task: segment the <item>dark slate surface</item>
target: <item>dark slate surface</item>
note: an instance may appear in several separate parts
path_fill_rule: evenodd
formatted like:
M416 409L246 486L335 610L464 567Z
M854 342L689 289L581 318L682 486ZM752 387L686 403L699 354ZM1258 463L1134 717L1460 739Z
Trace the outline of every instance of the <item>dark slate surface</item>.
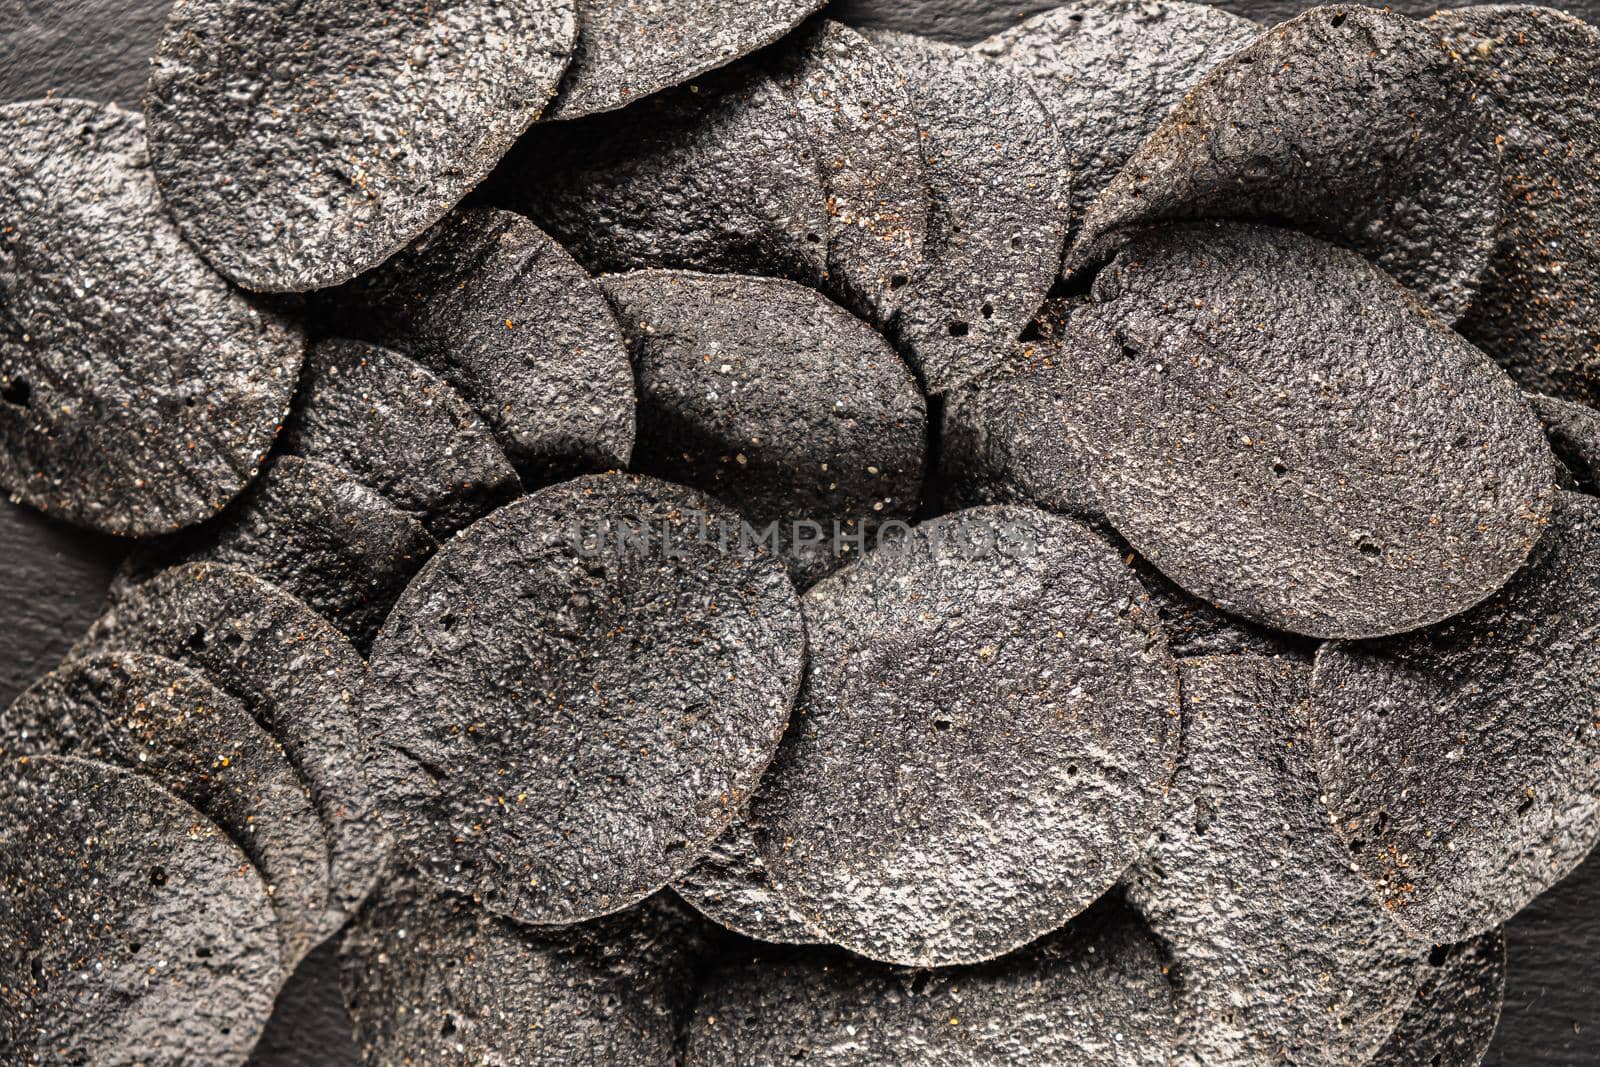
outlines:
M0 499L0 704L8 705L33 679L53 668L98 614L112 575L123 553L123 545L111 538L79 531L47 519L33 511Z
M1484 1067L1590 1067L1600 1060L1600 857L1595 857L1507 925L1509 976L1503 1020ZM147 55L158 38L168 5L164 0L0 0L0 102L31 98L52 87L62 93L136 105L143 86ZM52 667L92 618L123 549L115 542L75 533L0 500L0 700L9 701L27 680ZM357 1062L333 979L333 949L330 944L308 958L281 995L251 1067L283 1067L310 1063L347 1067ZM1050 6L1053 0L837 0L830 10L845 21L897 26L951 38L976 40ZM1290 0L1231 0L1222 6L1267 23L1309 5ZM1600 0L1555 4L1600 24ZM1431 10L1432 5L1403 0L1394 8L1411 14Z
M854 26L884 28L920 34L958 43L971 43L1008 28L1037 13L1059 5L1060 0L834 0L826 10L829 16ZM1317 5L1317 0L1217 0L1216 5L1269 26ZM1382 7L1411 16L1426 16L1443 5L1434 0L1394 0L1386 5L1380 0L1370 0L1369 6ZM1600 0L1554 0L1548 5L1572 13L1591 22L1600 22Z

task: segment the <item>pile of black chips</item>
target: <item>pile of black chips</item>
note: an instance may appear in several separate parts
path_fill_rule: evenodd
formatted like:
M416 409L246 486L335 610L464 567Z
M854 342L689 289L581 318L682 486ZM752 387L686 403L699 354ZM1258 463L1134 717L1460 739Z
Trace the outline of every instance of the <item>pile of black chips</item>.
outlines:
M65 661L0 715L0 1055L6 1063L228 1064L248 1058L288 974L331 938L357 1047L369 1064L1477 1064L1497 1024L1507 962L1499 926L1583 860L1600 829L1600 30L1543 7L1468 7L1417 20L1364 7L1318 7L1270 29L1205 5L1079 0L967 48L814 18L817 0L388 3L183 0L155 56L143 113L55 98L0 108L0 484L21 503L137 542L101 617Z

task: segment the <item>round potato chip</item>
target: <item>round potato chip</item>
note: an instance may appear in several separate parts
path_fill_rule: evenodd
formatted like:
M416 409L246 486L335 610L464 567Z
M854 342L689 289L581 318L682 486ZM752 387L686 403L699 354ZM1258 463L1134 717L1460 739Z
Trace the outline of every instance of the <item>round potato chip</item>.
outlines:
M640 396L637 470L708 491L736 510L753 528L775 529L777 549L800 586L812 583L865 546L883 522L909 519L918 507L923 482L927 432L925 404L914 378L894 350L865 324L807 287L777 279L648 270L602 279L632 354Z
M365 681L365 665L348 640L307 605L272 585L236 567L207 563L177 566L118 596L77 647L79 656L96 651L142 651L171 658L192 667L243 702L264 729L278 741L306 785L328 838L332 887L324 931L330 933L343 924L381 877L391 846L383 832L360 767L362 742L355 715Z
M755 64L744 64L707 76L615 114L537 127L507 158L484 193L489 201L528 216L555 238L592 274L658 267L783 276L818 285L826 273L828 218L822 174L801 116L773 79Z
M1498 203L1501 214L1496 244L1476 300L1459 325L1462 333L1503 364L1524 387L1593 404L1600 403L1600 211L1600 116L1593 102L1600 89L1600 29L1548 7L1497 5L1442 11L1424 21L1423 28L1438 36L1474 79L1502 156L1504 183Z
M1506 946L1503 931L1496 929L1464 943L1436 947L1431 953L1415 1000L1387 1041L1370 1063L1370 1067L1477 1067L1488 1050L1498 1024L1505 993L1507 971Z
M798 36L774 61L778 83L792 102L816 153L828 210L826 288L842 302L876 323L890 320L924 251L929 209L919 132L905 74L855 31L831 20L820 20Z
M46 100L0 108L0 486L15 499L75 524L130 537L163 533L209 519L248 484L287 410L304 346L300 332L278 313L255 307L196 256L167 218L150 173L140 115L82 100Z
M1396 919L1415 935L1441 944L1466 939L1500 924L1578 865L1600 838L1600 641L1600 499L1563 492L1550 519L1550 528L1527 565L1506 587L1482 605L1437 627L1377 643L1330 643L1318 653L1312 708L1316 766L1326 797L1356 868L1375 886Z
M805 635L797 598L782 564L744 543L738 518L699 492L638 476L587 476L535 492L479 521L445 545L402 595L373 649L365 726L375 745L368 774L383 817L406 860L443 885L472 895L490 909L522 922L574 922L623 909L661 888L693 866L744 806L783 732L801 671Z
M444 538L521 493L518 478L487 425L450 385L405 355L381 347L348 340L328 340L314 345L308 352L300 389L279 445L283 452L340 468L400 508L417 516L435 537Z
M1057 128L1027 80L1001 64L967 50L906 34L873 31L867 35L872 44L905 74L920 135L931 207L922 265L911 278L890 328L932 394L957 386L1003 360L1046 296L1059 267L1067 229L1070 158Z
M383 262L435 223L482 180L549 101L568 62L576 34L574 0L389 0L380 11L332 0L183 0L175 6L154 58L145 103L152 163L164 202L185 237L222 273L247 289L300 292L339 284Z
M339 294L341 319L354 319L371 339L402 351L443 378L474 406L495 434L507 457L530 485L540 485L571 473L625 466L634 441L634 382L624 345L603 295L569 254L532 223L507 211L469 208L452 214L406 251Z
M670 4L640 4L625 0L579 0L577 7L579 31L570 66L545 117L551 121L618 109L650 94L687 81L773 43L822 6L826 0L679 0Z
M243 851L265 880L277 918L285 965L292 968L326 933L322 920L329 894L329 856L326 836L302 781L276 741L266 734L237 699L217 689L200 673L162 657L124 653L72 659L34 684L0 715L0 761L29 756L76 756L124 767L146 776L214 821Z
M1380 909L1362 880L1352 872L1318 799L1316 779L1303 754L1310 671L1306 665L1253 656L1221 656L1182 661L1183 751L1160 828L1125 881L1127 896L1168 951L1178 987L1181 1035L1175 1065L1187 1067L1276 1062L1335 1067L1367 1062L1394 1029L1416 994L1422 944L1410 942Z
M1064 427L1088 456L1092 486L1111 523L1140 554L1187 591L1231 613L1271 627L1317 637L1366 637L1407 631L1461 612L1498 589L1521 566L1542 531L1555 490L1553 457L1529 408L1503 370L1449 329L1393 280L1354 253L1301 234L1235 223L1200 223L1140 236L1095 279L1093 304L1072 312L1061 360L1073 377Z
M8 1063L179 1064L242 1064L262 1030L284 973L270 897L256 870L225 834L192 808L131 771L80 759L44 756L0 767L0 1016L0 1054Z
M1175 1036L1172 993L1156 943L1121 904L1105 901L1061 931L1007 958L977 967L909 971L815 950L724 967L709 978L690 1024L685 1067L785 1067L800 1060L823 1067L862 1067L913 1062L928 1067L967 1067L978 1064L1081 1064L1085 1067L1165 1067Z
M1488 123L1475 105L1468 73L1441 46L1437 34L1404 16L1361 6L1316 7L1270 30L1211 69L1169 113L1087 212L1066 264L1073 274L1102 261L1134 231L1164 221L1203 218L1254 219L1302 228L1365 254L1451 322L1460 317L1471 301L1493 250L1500 193L1499 161Z
M784 899L829 940L870 958L911 966L939 966L993 959L1064 924L1116 882L1154 826L1178 747L1176 672L1154 613L1132 574L1100 539L1073 521L1029 508L1003 506L963 511L922 524L812 587L803 600L811 655L794 722L750 808L763 861Z
M1085 212L1186 92L1213 66L1257 38L1262 26L1214 6L1177 0L1074 0L1006 29L973 47L976 52L999 61L1031 79L1038 96L1056 124L1070 157L1071 230L1075 233Z
M687 943L667 907L649 901L625 913L584 924L545 928L514 924L411 873L391 877L343 939L338 978L363 1063L376 1065L406 1062L466 1066L568 1067L574 1063L664 1065L674 1063L675 1012L684 984Z
M672 883L673 890L697 911L718 924L748 938L774 943L793 944L823 943L826 939L787 904L774 888L747 821L738 818L687 873Z

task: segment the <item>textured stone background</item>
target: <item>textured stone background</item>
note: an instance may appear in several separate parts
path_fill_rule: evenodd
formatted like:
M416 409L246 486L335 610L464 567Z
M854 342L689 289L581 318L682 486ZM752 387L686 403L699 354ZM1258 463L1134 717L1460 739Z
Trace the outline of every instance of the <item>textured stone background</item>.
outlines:
M1596 856L1507 926L1509 977L1504 1015L1485 1067L1588 1067L1600 1061L1600 856ZM47 91L138 106L148 57L166 16L165 0L0 0L0 103L37 97ZM30 679L50 668L93 618L122 550L115 542L75 532L0 500L0 701L8 702ZM334 982L334 949L330 944L309 956L280 998L278 1010L252 1062L255 1067L288 1067L316 1062L324 1067L355 1067L356 1058ZM835 0L833 14L852 23L890 27L957 40L974 40L1054 5L1057 0ZM1309 6L1293 0L1226 0L1220 5L1267 23ZM1554 4L1600 23L1600 0ZM1436 6L1415 0L1399 0L1394 9L1420 15Z

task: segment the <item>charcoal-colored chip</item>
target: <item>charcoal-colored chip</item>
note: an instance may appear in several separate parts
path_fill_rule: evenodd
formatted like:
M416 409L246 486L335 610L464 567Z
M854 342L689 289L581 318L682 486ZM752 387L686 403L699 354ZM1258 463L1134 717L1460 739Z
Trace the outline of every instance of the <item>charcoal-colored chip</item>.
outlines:
M924 251L929 208L918 125L905 74L855 31L831 20L820 20L803 33L776 59L777 81L795 107L816 154L828 213L826 262L828 290L852 308L878 323L889 321Z
M1211 67L1256 39L1262 26L1212 5L1171 0L1072 0L991 37L973 48L1031 78L1038 96L1053 119L1069 152L1071 227L1075 232L1085 212L1178 101Z
M1155 942L1123 904L1110 900L1096 905L1064 930L1007 958L977 967L909 971L815 950L725 966L709 978L690 1022L687 1067L784 1067L800 1061L825 1067L864 1067L915 1062L926 1067L967 1067L978 1064L1080 1064L1084 1067L1166 1067L1175 1036L1172 992Z
M119 576L121 584L135 583L179 562L216 562L246 569L313 607L361 649L366 648L408 580L430 556L437 544L417 520L339 468L294 456L277 456L265 468L260 478L212 525L134 552Z
M1065 393L1074 387L1072 371L1061 362L1069 356L1054 339L1047 338L1020 343L1004 361L943 397L937 464L947 503L969 506L996 503L1025 503L1094 523L1104 518L1090 483L1086 457L1073 434L1062 432L1071 410Z
M439 375L471 403L494 432L509 460L535 486L567 473L627 465L634 439L634 382L622 340L601 292L567 252L527 219L499 210L471 209L453 213L409 249L341 294L346 311L373 340L400 350Z
M263 1028L284 972L268 891L250 862L216 825L148 780L127 770L85 760L45 756L0 767L0 981L0 1056L6 1063L156 1064L241 1064Z
M1600 112L1594 104L1600 88L1600 29L1544 6L1473 6L1435 14L1423 23L1468 70L1487 105L1488 120L1502 152L1503 190L1497 202L1501 213L1497 242L1476 300L1459 325L1464 334L1498 359L1524 387L1593 404L1600 403L1600 232Z
M619 474L581 477L531 494L479 521L445 545L401 597L374 647L365 728L376 743L368 775L385 821L405 858L443 885L471 894L493 910L523 922L572 922L620 910L656 891L691 867L744 806L781 736L799 679L805 637L798 601L782 564L742 542L738 518L704 494L647 478Z
M774 888L747 822L738 818L688 873L671 884L674 890L696 910L727 929L756 940L787 944L819 944L826 939L789 906Z
M1220 656L1182 662L1184 748L1160 828L1126 881L1127 895L1168 951L1178 988L1182 1035L1176 1065L1283 1063L1337 1067L1366 1062L1392 1031L1417 991L1417 959L1427 951L1386 918L1362 880L1353 872L1317 798L1317 781L1303 754L1310 671L1306 665L1252 656Z
M1396 919L1416 935L1441 944L1465 939L1500 924L1581 862L1600 838L1600 646L1593 637L1600 626L1600 499L1563 492L1529 565L1491 600L1435 628L1377 643L1335 643L1318 652L1313 708L1317 772L1355 866L1374 884Z
M1525 560L1543 527L1554 494L1553 459L1536 420L1504 371L1433 316L1408 292L1355 253L1297 233L1233 223L1199 223L1140 236L1095 279L1093 304L1072 314L1063 362L1075 376L1064 431L1078 436L1090 461L1092 486L1112 525L1147 559L1186 590L1232 613L1272 627L1319 637L1361 637L1403 632L1459 613L1498 589Z
M356 719L366 668L347 639L303 602L239 568L210 563L177 566L117 597L78 647L80 655L93 651L142 651L175 659L192 667L241 700L267 732L277 740L307 786L328 838L332 889L325 931L338 929L381 877L390 850L360 768L361 738Z
M664 1065L674 1062L675 1006L681 997L686 945L670 914L653 900L622 914L583 924L544 929L515 924L408 872L390 879L364 910L343 941L340 954L340 985L364 1064L416 1063L468 1067L490 1064L560 1067L578 1063Z
M570 66L545 118L554 121L614 110L663 89L678 85L773 43L823 5L826 0L757 0L753 3L730 0L681 0L668 4L641 4L625 0L578 0L579 33Z
M923 265L912 275L892 329L931 393L951 389L1001 361L1041 304L1057 272L1067 231L1070 158L1051 117L1026 79L1000 63L961 48L905 34L874 31L867 35L872 44L905 73L921 138L930 205Z
M518 478L486 423L447 382L401 353L356 341L332 340L316 344L308 352L299 393L279 445L284 452L339 467L398 507L417 516L435 537L445 538L521 492Z
M1067 261L1073 273L1102 260L1134 230L1169 219L1242 218L1294 225L1364 253L1450 321L1460 317L1471 300L1493 249L1500 187L1499 163L1488 124L1474 102L1466 72L1441 46L1437 34L1402 16L1359 6L1315 8L1267 32L1210 70L1172 111L1089 209Z
M1369 1064L1375 1067L1477 1067L1487 1052L1498 1024L1506 987L1506 947L1504 933L1497 928L1467 942L1437 947L1431 952L1417 996L1393 1033Z
M0 107L0 433L0 487L14 498L70 522L117 534L137 536L168 532L209 518L247 485L286 411L300 362L304 339L284 317L252 306L192 251L166 216L150 173L140 116L114 107L64 99Z
M776 522L779 550L800 586L816 580L868 543L883 521L910 519L920 500L926 450L927 410L914 378L894 350L865 324L807 287L779 279L650 271L602 279L630 347L640 392L638 470L710 492L736 510L759 532Z
M0 715L0 760L43 755L78 756L124 767L147 776L217 824L241 848L261 874L271 894L286 966L294 964L327 932L322 924L329 891L328 842L302 781L276 741L266 734L237 699L217 689L202 674L168 659L141 654L104 654L71 661L39 680Z
M1018 506L965 510L922 524L812 587L803 600L811 658L794 721L750 810L759 849L781 895L831 941L871 958L913 967L990 960L1062 925L1114 884L1155 825L1178 745L1176 672L1154 613L1132 574L1104 543L1074 521Z
M745 64L662 94L616 114L535 128L502 163L485 195L492 202L529 216L560 242L593 274L657 267L786 276L815 285L824 277L829 226L821 172L801 117L774 80L755 65Z
M1545 434L1556 456L1574 477L1577 488L1592 495L1600 494L1600 412L1590 406L1532 393L1525 396L1544 427Z
M442 7L426 0L391 0L378 11L331 0L186 0L176 5L157 51L145 100L152 162L164 202L186 238L222 273L247 289L302 292L341 283L383 262L435 223L485 176L551 99L570 56L576 33L574 0L454 0Z
M338 984L338 941L328 940L306 957L285 983L275 1002L273 1014L245 1067L359 1067L359 1057L351 1031L351 1022L340 995Z

